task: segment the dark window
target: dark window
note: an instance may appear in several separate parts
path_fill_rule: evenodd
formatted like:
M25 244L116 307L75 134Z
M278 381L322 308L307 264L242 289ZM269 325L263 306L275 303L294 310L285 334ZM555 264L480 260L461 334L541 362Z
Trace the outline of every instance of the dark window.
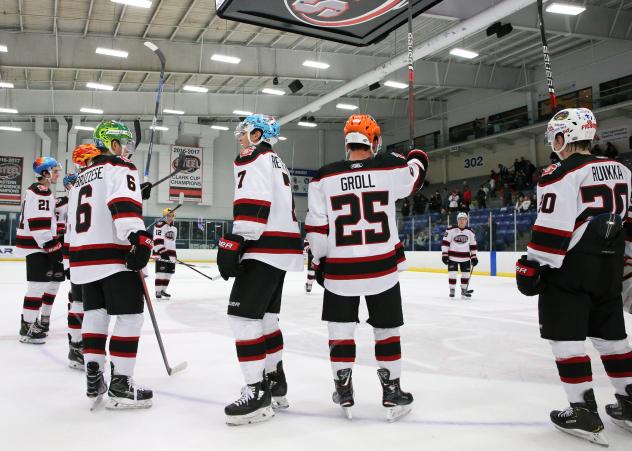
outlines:
M600 95L599 105L602 107L630 100L632 100L632 75L628 75L620 78L602 83L599 85Z
M439 147L439 139L440 131L430 133L414 138L414 144L416 148L422 149L426 151L433 150ZM409 140L404 141L388 145L386 149L387 152L396 152L405 155L407 154L409 145Z
M485 119L481 118L469 122L452 127L449 130L449 139L450 143L457 143L479 138L484 137L485 135Z
M491 135L504 132L529 125L528 109L526 105L525 106L517 108L500 113L490 115L487 122L487 135Z
M593 109L593 102L592 87L586 88L562 95L557 97L558 103L558 108L559 110L567 108L586 108ZM547 121L554 115L551 106L550 99L548 99L538 102L538 121Z

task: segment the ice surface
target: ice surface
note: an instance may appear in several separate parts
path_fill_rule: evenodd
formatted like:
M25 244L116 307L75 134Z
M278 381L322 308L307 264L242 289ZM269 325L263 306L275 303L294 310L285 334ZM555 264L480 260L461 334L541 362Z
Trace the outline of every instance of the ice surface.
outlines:
M548 411L568 405L547 343L539 338L536 299L521 296L514 288L514 279L473 276L471 286L475 291L471 301L448 300L447 275L408 272L401 275L406 325L402 328L403 388L416 396L412 413L397 423L386 424L373 354L373 334L366 322L357 328L358 356L354 374L356 397L352 423L343 418L341 410L330 401L333 385L329 363L326 324L320 321L322 288L315 286L313 294L304 294L305 274L291 273L286 276L281 321L285 342L285 367L288 379L290 408L266 423L232 428L224 424L223 407L238 397L242 381L225 312L231 282L211 281L180 265L169 287L172 300L155 304L171 366L186 360L190 367L171 378L166 375L149 318L145 319L136 374L139 383L155 390L154 407L140 411L89 411L83 373L67 368L66 305L68 283L63 284L53 310L50 336L45 346L26 345L18 342L19 316L26 286L24 262L4 262L0 264L0 284L3 294L0 306L0 355L3 361L0 373L0 448L7 451L31 446L51 450L255 450L305 449L354 450L598 450L597 446L556 431L548 422ZM632 436L609 422L603 407L615 399L597 354L588 346L595 374L595 389L612 450L632 450ZM200 269L211 275L218 274L215 266L209 264ZM632 331L632 318L627 314L628 331ZM153 267L149 284L153 290ZM363 307L361 319L368 317Z

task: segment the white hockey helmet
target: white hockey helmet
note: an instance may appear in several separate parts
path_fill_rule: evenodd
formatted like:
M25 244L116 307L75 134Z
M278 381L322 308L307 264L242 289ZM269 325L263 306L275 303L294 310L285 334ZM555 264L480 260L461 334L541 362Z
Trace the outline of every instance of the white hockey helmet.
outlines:
M458 222L461 218L462 219L468 220L468 214L464 212L459 212L457 215L457 220Z
M597 123L595 116L591 110L584 108L571 108L562 110L555 114L548 124L546 135L548 141L552 149L558 156L565 149L568 144L581 141L592 141L596 135ZM564 144L560 149L555 150L554 145L555 139L558 134L562 134L564 140Z

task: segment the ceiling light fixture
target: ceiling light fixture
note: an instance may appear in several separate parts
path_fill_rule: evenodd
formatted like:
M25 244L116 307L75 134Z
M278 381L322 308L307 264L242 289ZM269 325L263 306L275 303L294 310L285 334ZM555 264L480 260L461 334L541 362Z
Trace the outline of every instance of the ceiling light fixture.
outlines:
M0 113L17 114L18 114L18 110L17 109L0 107Z
M229 127L216 125L212 125L211 128L217 130L225 131L229 130Z
M570 15L575 16L585 11L587 9L581 5L562 3L558 3L556 2L551 4L546 7L546 12L557 14Z
M0 130L5 131L17 132L21 132L22 130L22 129L18 127L6 126L0 126Z
M349 104L339 103L336 106L336 108L346 110L355 110L359 108L358 106Z
M473 59L479 56L479 54L475 52L459 48L452 48L449 53L454 56L455 56L468 59Z
M249 116L253 114L252 112L241 110L234 110L232 114L239 116Z
M265 88L261 90L263 93L268 94L280 96L285 95L285 91L280 90L276 89L269 88Z
M94 127L78 125L76 125L75 124L74 129L78 130L89 131L94 131L95 129Z
M127 58L129 54L128 53L127 51L112 49L109 48L97 47L95 51L96 54L98 54L116 57L121 58Z
M313 122L299 121L298 124L299 126L306 127L311 127L309 128L317 127L317 124Z
M153 1L149 0L111 0L112 2L129 6L133 6L147 9L151 7Z
M185 114L185 112L181 110L168 109L164 108L166 109L163 109L163 113L168 114L181 115Z
M219 62L222 62L232 64L239 64L241 60L241 58L237 57L219 54L214 54L211 56L211 60Z
M111 91L115 88L111 85L103 84L102 83L88 82L87 84L86 82L86 87L91 89L100 90Z
M385 82L384 81L384 86L400 89L404 89L408 87L409 86L405 83L390 80Z
M9 52L8 51L8 49L6 45L0 45L0 52L5 53Z
M283 136L279 136L278 139L278 140L283 141L287 140L287 138Z
M168 127L164 126L157 125L153 126L154 125L150 126L150 129L158 131L168 131L169 129Z
M195 92L200 93L207 93L209 89L201 86L189 85L185 85L182 89L185 91Z
M328 69L330 66L330 64L323 62L315 61L311 60L307 60L302 63L303 66L308 67L319 69Z
M9 82L0 82L0 88L10 88L8 89L14 88L14 84Z
M103 114L103 110L99 109L86 107L82 107L80 110L80 112L90 114Z

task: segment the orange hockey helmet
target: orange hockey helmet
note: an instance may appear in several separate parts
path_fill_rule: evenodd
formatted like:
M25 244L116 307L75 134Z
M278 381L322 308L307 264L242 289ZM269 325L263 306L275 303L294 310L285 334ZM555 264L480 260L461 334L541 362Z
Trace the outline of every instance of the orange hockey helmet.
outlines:
M93 144L82 144L75 148L72 154L72 160L76 165L80 167L84 167L87 165L87 161L101 154L101 151Z
M362 144L369 146L374 155L378 153L382 145L381 130L378 124L372 116L364 114L355 114L350 116L344 126L345 146L355 143Z

